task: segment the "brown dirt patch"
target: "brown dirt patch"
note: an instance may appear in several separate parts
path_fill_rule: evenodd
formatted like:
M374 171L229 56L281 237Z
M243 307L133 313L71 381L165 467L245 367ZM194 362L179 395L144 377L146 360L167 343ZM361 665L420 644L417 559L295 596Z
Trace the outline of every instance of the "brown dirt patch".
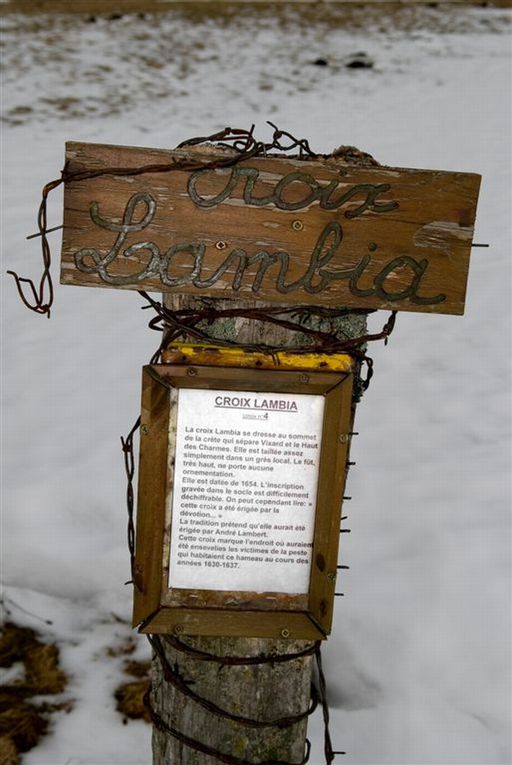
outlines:
M19 755L16 747L12 739L8 736L0 736L0 762L4 763L4 765L18 765L20 761Z
M0 762L10 765L18 765L20 753L25 752L36 746L39 740L48 731L50 714L56 711L68 711L71 707L70 702L52 703L34 703L29 699L33 696L48 695L56 695L64 692L68 679L59 666L59 650L56 645L44 643L38 634L32 629L21 627L13 623L6 623L0 634L0 667L8 668L19 662L24 666L24 678L0 685Z
M150 719L147 709L144 703L144 698L150 687L150 673L151 665L149 661L143 661L128 660L124 662L123 668L125 673L137 678L137 680L128 682L119 686L115 693L116 705L117 710L124 716L125 722L129 719L143 719L149 723Z

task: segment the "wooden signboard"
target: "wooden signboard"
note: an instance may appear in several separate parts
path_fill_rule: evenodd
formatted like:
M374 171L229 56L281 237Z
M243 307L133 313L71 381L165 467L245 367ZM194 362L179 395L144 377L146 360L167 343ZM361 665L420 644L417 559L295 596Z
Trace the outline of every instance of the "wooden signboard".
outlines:
M288 158L258 157L236 163L230 150L200 147L170 151L78 143L67 143L61 281L70 284L188 294L343 307L379 308L452 314L463 314L480 176L474 174L346 165L332 157L306 161Z
M352 417L352 360L346 355L317 356L316 365L324 363L330 372L292 370L293 362L305 364L299 355L280 353L283 367L265 368L274 363L267 354L250 354L254 368L222 366L222 349L209 354L218 366L191 365L184 354L185 362L144 367L143 382L136 552L134 570L135 591L134 624L144 623L143 630L152 633L307 639L323 639L330 632L336 579L341 508Z

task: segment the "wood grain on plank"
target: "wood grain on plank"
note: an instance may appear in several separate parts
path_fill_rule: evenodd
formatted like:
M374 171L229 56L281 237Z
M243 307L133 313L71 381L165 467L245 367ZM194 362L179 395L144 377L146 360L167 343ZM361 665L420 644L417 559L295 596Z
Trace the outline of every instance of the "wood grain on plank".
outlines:
M203 147L171 151L76 143L67 143L61 281L70 284L268 301L457 314L463 313L480 177L476 174L346 165L332 157L305 161L288 158L253 158L229 167L212 168L212 163L233 161L230 151ZM139 174L140 167L152 168Z

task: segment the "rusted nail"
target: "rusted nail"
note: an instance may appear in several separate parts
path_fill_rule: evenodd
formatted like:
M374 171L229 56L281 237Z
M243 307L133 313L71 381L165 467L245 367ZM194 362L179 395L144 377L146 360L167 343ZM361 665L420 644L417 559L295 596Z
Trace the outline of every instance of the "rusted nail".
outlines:
M292 223L293 230L300 231L304 229L304 225L302 221L300 220L295 220Z

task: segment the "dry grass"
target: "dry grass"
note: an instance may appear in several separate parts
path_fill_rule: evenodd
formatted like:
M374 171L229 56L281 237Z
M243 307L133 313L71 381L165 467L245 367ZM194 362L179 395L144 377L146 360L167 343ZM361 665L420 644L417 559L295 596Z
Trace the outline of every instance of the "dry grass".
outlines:
M149 678L150 674L151 664L149 661L140 661L130 660L125 662L123 668L125 673L134 677L139 678Z
M150 722L149 714L144 704L144 698L150 686L149 678L144 680L137 680L122 685L116 690L115 695L117 704L115 708L122 714L124 718L135 719L143 719L147 722Z
M0 736L0 762L4 765L18 765L21 761L16 747L12 739L8 736Z
M111 646L107 648L106 653L110 658L116 658L122 656L131 655L135 651L137 644L134 638L131 636L124 641L115 646Z
M122 684L118 688L115 693L117 705L117 710L122 714L124 718L135 719L143 719L147 722L151 722L146 708L144 704L144 697L150 686L150 662L143 662L132 660L125 660L123 667L125 673L139 679Z
M37 745L38 741L48 730L50 713L70 709L70 703L44 704L36 704L28 700L33 696L60 694L65 689L67 681L66 674L59 668L59 651L57 646L43 642L35 631L12 623L5 623L0 636L0 666L6 668L18 662L24 664L24 677L11 683L0 685L0 763L7 765L18 765L20 753L28 751Z

